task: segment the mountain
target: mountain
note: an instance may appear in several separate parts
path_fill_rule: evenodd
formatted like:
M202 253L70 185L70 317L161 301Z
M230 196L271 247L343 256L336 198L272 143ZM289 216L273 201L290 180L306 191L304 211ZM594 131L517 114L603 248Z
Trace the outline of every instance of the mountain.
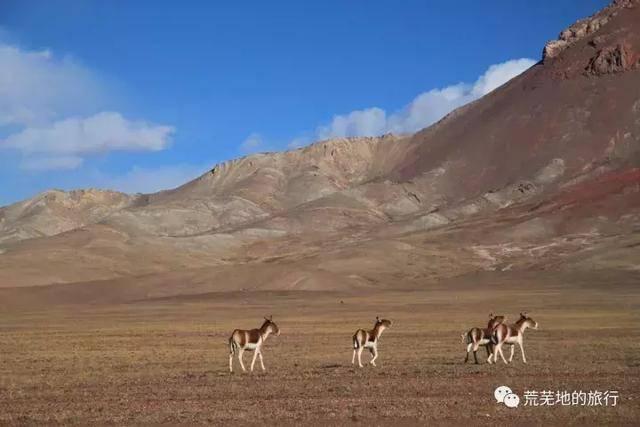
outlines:
M293 289L322 290L420 286L448 277L485 270L502 271L604 271L637 273L640 219L640 0L623 0L571 26L544 47L542 60L524 73L480 99L453 112L434 125L413 135L333 139L288 152L257 154L219 164L200 177L175 189L137 196L102 191L49 192L0 210L0 287L11 288L50 284L37 292L45 301L89 300L125 300L243 289ZM13 290L3 295L21 299L27 291Z
M79 228L86 225L98 222L113 213L131 204L136 197L119 192L95 190L78 190L67 192L56 190L47 191L31 199L8 206L0 209L0 243L4 243L52 235Z

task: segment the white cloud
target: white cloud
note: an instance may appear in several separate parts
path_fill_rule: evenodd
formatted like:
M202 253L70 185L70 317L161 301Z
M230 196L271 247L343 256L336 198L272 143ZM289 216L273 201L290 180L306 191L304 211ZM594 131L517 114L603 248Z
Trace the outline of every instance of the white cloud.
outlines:
M441 89L436 89L425 92L419 95L408 105L403 109L390 115L388 120L385 125L385 132L404 133L413 133L435 122L453 110L475 99L470 93L468 86L462 84L458 84Z
M536 62L532 59L522 58L490 66L485 73L472 84L461 83L440 89L434 89L420 94L401 110L389 113L382 109L375 107L362 110L356 110L344 115L336 115L328 125L320 126L315 131L317 139L351 136L368 136L379 135L390 132L397 133L413 133L434 123L453 110L478 98L485 95L532 66Z
M244 154L250 154L259 151L264 148L264 141L261 135L257 133L251 133L240 145L240 151Z
M171 142L174 127L125 119L120 112L104 110L111 100L113 90L93 71L85 67L69 56L57 57L49 50L26 50L0 40L0 149L14 149L22 155L21 168L29 171L64 170L79 168L87 156L114 151L157 151L166 148ZM7 38L0 30L0 37Z
M102 107L108 96L96 74L69 57L57 58L48 50L29 51L0 41L0 126L13 125L25 126L38 125L71 114L77 114L88 109Z
M473 96L478 97L482 96L492 91L518 75L525 71L536 63L534 60L526 58L522 58L504 62L504 63L492 65L475 83L472 90Z
M74 163L67 159L77 159L88 155L113 151L158 151L167 147L171 142L171 136L174 131L173 127L150 124L143 121L130 121L122 117L119 113L111 112L102 112L86 118L70 118L55 122L45 127L29 128L8 137L0 143L0 148L14 149L22 153L26 160L26 164L32 163L38 165L37 169L42 170L46 163L43 158L50 157L52 166L64 164L69 167ZM66 157L67 162L55 161ZM82 161L76 161L74 165L79 166Z
M93 178L94 186L100 188L111 189L129 193L148 193L175 188L188 182L196 178L204 173L211 168L211 164L205 165L179 164L147 168L135 166L125 173L121 175L111 176L100 173Z
M386 124L387 120L385 111L379 108L375 107L364 110L357 110L345 115L338 115L334 117L331 123L327 126L322 126L317 129L317 134L321 140L337 136L364 135L375 135L385 133Z
M175 128L139 120L132 120L119 112L118 92L114 86L94 70L88 68L70 56L59 56L47 49L29 50L10 42L10 35L0 27L0 157L14 159L15 164L24 171L37 172L56 170L68 172L48 176L51 183L66 188L87 187L112 188L127 192L153 192L181 185L205 172L211 165L180 164L156 167L134 167L122 174L112 174L82 166L89 156L114 151L161 151L171 144Z

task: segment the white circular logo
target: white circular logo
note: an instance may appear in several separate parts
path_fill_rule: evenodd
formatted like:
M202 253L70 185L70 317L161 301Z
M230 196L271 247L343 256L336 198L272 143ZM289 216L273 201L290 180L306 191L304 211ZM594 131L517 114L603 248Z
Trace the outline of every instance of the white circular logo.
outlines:
M504 405L510 408L515 408L519 406L520 400L519 396L513 393L511 393L504 396Z
M511 394L513 393L511 389L509 387L505 386L500 386L496 388L494 392L494 396L497 402L499 403L503 403L506 395Z

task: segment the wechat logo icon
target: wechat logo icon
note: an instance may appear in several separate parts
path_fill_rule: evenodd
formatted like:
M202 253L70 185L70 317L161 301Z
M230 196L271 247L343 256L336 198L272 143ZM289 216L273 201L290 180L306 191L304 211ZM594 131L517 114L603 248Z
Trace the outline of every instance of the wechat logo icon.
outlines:
M496 398L497 403L502 403L509 408L515 408L519 406L520 400L519 396L512 391L510 387L504 386L500 386L495 389L494 394L495 400Z

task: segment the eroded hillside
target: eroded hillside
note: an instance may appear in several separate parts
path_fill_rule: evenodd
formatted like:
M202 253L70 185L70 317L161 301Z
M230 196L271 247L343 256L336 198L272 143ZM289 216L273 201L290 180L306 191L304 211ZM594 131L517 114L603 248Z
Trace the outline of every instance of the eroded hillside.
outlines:
M640 214L640 2L624 0L572 26L544 48L544 59L526 72L477 101L456 110L436 124L413 135L336 139L285 152L256 154L217 165L202 176L175 189L147 195L130 196L109 192L51 192L0 210L0 286L11 287L83 282L66 287L56 298L91 283L91 289L104 289L97 298L131 298L242 289L355 289L373 287L413 287L473 271L555 269L637 271Z

